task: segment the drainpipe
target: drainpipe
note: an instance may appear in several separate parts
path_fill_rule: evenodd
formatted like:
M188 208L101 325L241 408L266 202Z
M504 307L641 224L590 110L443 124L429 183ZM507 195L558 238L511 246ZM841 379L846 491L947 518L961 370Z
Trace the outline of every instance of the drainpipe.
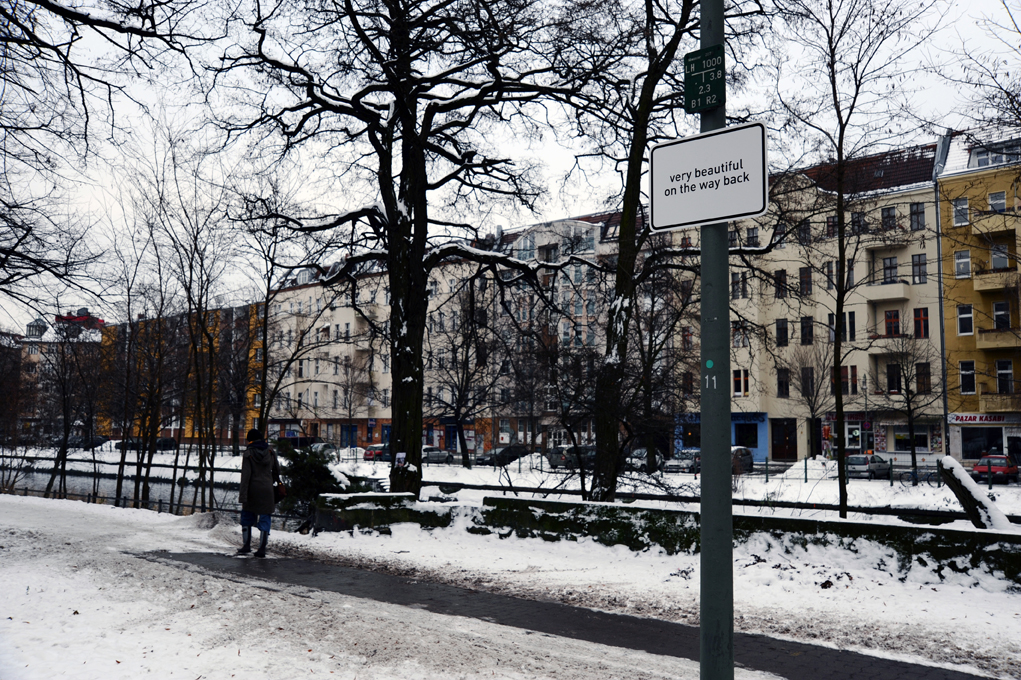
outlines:
M943 414L943 441L944 455L949 455L949 416L948 398L946 338L945 327L945 296L943 268L941 215L941 204L939 186L939 177L944 168L953 134L953 129L948 129L943 137L938 141L932 179L933 183L936 220L937 277L938 282L939 322L940 329L939 334L943 359L941 367Z

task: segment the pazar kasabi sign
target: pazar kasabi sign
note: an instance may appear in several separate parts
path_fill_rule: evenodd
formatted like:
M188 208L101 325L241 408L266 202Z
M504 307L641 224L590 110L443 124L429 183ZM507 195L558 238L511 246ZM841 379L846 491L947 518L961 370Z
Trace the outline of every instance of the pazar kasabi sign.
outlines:
M768 205L768 180L765 127L760 122L727 128L658 145L652 149L650 156L651 226L654 232L757 216L766 213Z
M965 413L952 413L948 415L948 422L955 425L964 424L996 424L1017 423L1021 422L1021 414L995 414L975 413L971 414Z

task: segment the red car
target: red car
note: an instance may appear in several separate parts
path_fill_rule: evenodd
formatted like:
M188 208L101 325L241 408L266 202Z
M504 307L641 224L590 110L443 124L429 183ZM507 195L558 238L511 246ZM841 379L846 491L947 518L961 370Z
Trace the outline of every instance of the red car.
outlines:
M1001 481L1008 482L1012 480L1017 484L1019 477L1019 470L1017 465L1007 456L1002 456L995 455L982 457L972 470L971 475L977 481L988 481L991 475L992 481Z

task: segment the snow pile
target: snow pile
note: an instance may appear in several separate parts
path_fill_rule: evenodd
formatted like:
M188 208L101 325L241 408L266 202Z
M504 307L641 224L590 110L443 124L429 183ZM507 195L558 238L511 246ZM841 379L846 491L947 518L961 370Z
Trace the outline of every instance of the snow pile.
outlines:
M975 499L980 516L985 526L1001 532L1010 533L1021 533L1016 526L1012 524L1006 516L976 483L972 479L970 475L963 468L958 461L949 456L944 456L940 461L940 466L954 476Z

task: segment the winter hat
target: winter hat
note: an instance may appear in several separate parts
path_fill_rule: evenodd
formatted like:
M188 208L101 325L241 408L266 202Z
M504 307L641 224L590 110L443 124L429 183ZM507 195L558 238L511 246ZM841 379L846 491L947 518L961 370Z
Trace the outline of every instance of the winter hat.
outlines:
M252 429L247 432L246 441L251 442L258 441L262 439L262 435L258 429Z

